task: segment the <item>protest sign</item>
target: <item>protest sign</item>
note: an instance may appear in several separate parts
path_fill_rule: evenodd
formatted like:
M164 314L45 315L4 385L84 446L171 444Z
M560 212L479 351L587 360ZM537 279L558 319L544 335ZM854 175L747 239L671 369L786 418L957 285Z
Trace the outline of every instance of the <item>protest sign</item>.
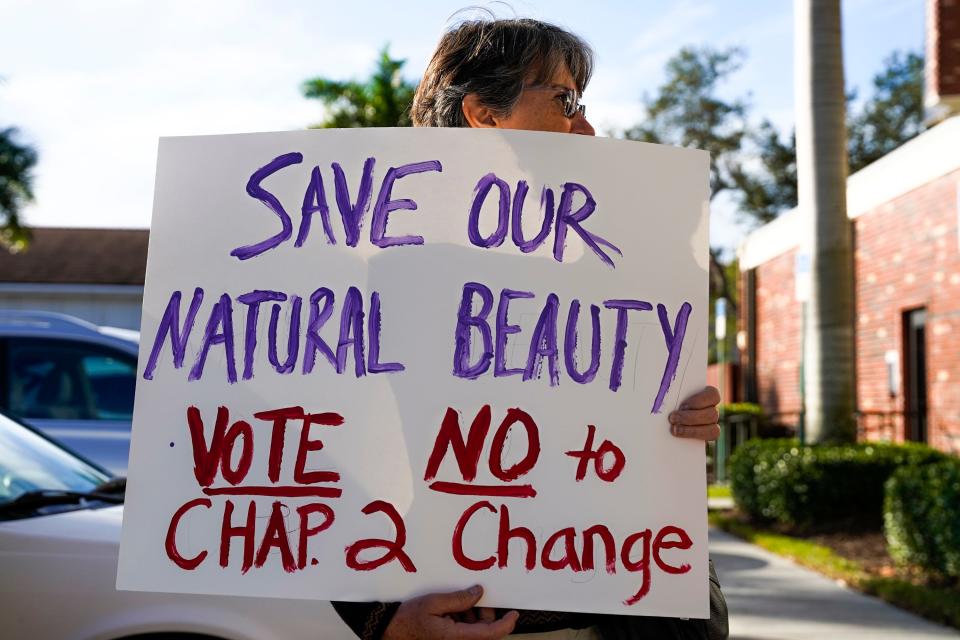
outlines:
M486 587L485 606L708 618L704 443L670 436L667 414L706 383L708 154L658 145L548 133L428 129L367 129L161 139L144 300L138 382L118 580L121 589L388 602L479 583Z

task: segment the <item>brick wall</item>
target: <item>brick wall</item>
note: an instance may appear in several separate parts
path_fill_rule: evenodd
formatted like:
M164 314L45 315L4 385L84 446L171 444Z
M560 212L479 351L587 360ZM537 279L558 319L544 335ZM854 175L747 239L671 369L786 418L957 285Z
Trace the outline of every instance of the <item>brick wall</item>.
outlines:
M855 222L856 244L858 401L863 411L904 411L903 389L894 399L889 394L884 354L888 351L900 352L900 375L904 374L903 313L924 306L927 310L927 348L928 430L930 444L944 450L960 452L960 247L958 243L958 187L960 175L958 171L937 179L858 217ZM871 437L892 436L899 441L904 437L903 424L897 424L889 430L876 420L866 422Z
M755 363L757 399L769 414L797 414L801 408L800 390L801 330L801 306L795 299L794 266L796 251L789 251L774 258L756 268L756 356ZM791 422L792 416L784 416L784 421Z
M952 172L857 217L854 224L855 236L857 386L859 410L872 414L862 420L867 438L902 440L906 431L902 420L878 415L904 411L903 381L898 395L890 397L885 354L890 350L899 353L901 381L904 375L903 313L920 307L927 309L927 335L928 443L943 450L960 453L960 243L958 225L960 171ZM794 250L780 255L756 267L756 347L755 370L758 400L771 413L797 413L801 406L799 386L801 331L802 324L800 306L794 299Z

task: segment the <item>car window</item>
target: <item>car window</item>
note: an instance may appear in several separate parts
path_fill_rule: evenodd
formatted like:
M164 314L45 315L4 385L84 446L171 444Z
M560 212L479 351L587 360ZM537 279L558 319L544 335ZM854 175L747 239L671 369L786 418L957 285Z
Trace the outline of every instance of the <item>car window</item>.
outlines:
M11 414L25 418L72 420L130 420L132 415L136 370L135 358L110 347L63 340L39 339L19 339L8 343L8 396L6 404Z
M136 377L136 362L129 358L106 354L89 354L81 358L81 369L89 384L96 419L107 420L130 420L132 416Z
M45 490L56 490L88 492L107 479L107 475L25 427L0 414L0 505L30 491Z

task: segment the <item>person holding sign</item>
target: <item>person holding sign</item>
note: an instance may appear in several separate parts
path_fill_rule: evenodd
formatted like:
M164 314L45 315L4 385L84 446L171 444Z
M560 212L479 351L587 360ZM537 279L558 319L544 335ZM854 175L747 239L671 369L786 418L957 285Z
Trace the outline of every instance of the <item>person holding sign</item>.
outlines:
M518 129L589 135L596 134L579 99L591 76L593 62L590 47L576 35L550 24L528 19L463 21L442 36L417 90L411 110L414 126ZM488 608L474 608L484 593L479 585L459 592L430 594L402 603L333 603L339 614L361 639L382 638L390 640L455 638L492 640L513 633L555 632L548 637L597 637L607 639L646 638L721 639L727 636L727 610L712 564L710 570L711 619L704 620L588 614L545 611L498 612ZM673 436L713 442L719 435L718 416L719 391L711 386L686 399L668 418Z

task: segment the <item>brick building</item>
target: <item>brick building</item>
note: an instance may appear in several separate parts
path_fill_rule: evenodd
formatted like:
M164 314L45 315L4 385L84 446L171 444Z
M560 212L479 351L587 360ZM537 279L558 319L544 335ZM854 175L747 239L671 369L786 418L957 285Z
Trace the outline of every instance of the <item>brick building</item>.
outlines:
M952 115L960 104L960 3L932 0L928 4L926 108L931 120L940 122L887 156L849 177L847 185L847 214L854 227L857 398L861 438L923 441L943 450L960 453L960 196L960 115ZM761 403L781 423L798 425L803 405L801 378L803 327L802 310L808 262L798 252L802 211L796 208L750 234L740 248L741 294L740 342L744 398Z

